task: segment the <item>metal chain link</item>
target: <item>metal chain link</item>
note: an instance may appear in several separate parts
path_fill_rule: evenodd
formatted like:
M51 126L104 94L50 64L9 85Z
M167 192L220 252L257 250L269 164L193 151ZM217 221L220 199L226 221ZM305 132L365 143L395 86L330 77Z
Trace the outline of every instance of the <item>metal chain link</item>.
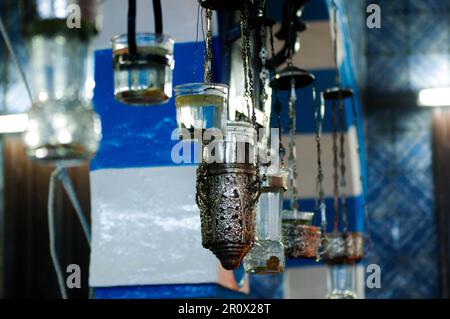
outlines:
M327 227L326 213L325 194L323 186L323 181L324 177L322 165L322 149L321 144L322 122L323 120L321 110L323 100L321 96L320 105L317 101L316 90L315 84L313 87L313 97L314 109L316 124L316 132L315 140L316 138L317 160L317 169L316 192L316 211L320 212L321 216L321 220L322 236L325 234Z
M254 145L257 146L258 145L259 135L258 129L256 121L256 113L254 99L254 86L252 69L251 64L250 34L248 23L249 18L248 1L250 0L244 0L244 7L240 13L240 23L241 35L242 57L244 72L244 98L246 101L248 111L252 110L251 121L253 126L256 131L256 140ZM260 192L261 186L260 171L259 164L260 160L259 151L256 151L257 154L256 163L257 174L256 175L255 186L256 192Z
M338 231L339 219L339 170L338 149L337 142L338 136L337 129L337 114L336 105L334 101L332 103L332 138L333 146L332 145L333 154L333 198L334 218L333 231Z
M290 153L288 161L288 165L290 170L289 187L291 190L290 202L290 206L291 210L297 212L298 210L297 178L296 152L296 98L295 83L295 79L291 78L291 88L289 98L289 116L290 120L289 129L289 145Z
M340 96L339 103L339 114L340 136L340 148L339 152L340 160L340 171L341 177L340 181L341 197L342 213L343 231L345 234L348 230L347 209L346 187L347 187L346 175L345 154L345 120L344 116L345 112L344 103Z
M244 100L246 103L248 114L249 119L250 117L250 100L249 85L247 76L248 72L247 58L248 54L247 55L246 36L246 16L245 9L242 9L240 15L240 20L241 42L241 56L243 64L244 74L244 91L243 96Z
M281 166L284 167L284 159L286 151L282 143L282 132L281 115L282 105L279 96L278 88L274 87L275 102L274 103L274 109L276 113L277 119L277 126L279 129L279 154L281 162ZM271 50L271 58L273 59L275 56L274 39L273 32L273 28L274 27L270 26L269 31L269 38Z
M268 95L266 91L266 88L270 74L266 66L267 58L268 55L266 47L266 28L264 24L263 23L260 30L261 44L261 49L259 55L261 62L261 71L259 75L261 81L262 87L260 99L262 108L264 109L266 103L268 98Z
M207 83L211 83L212 77L212 38L213 37L212 30L212 10L210 9L206 9L206 27L207 33L206 31L205 48L204 71L204 82Z

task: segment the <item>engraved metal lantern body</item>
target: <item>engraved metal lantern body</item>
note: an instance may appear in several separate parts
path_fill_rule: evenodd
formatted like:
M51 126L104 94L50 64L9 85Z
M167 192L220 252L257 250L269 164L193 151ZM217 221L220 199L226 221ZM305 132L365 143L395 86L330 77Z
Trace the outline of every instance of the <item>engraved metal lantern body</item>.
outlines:
M283 194L287 187L287 171L282 171L277 174L271 175L267 175L263 181L262 191L258 203L256 222L256 239L254 245L244 259L244 268L247 273L260 274L279 273L284 271L285 265L285 259L284 246L282 242L281 223L283 199Z
M197 170L197 189L196 200L200 210L202 239L203 246L213 252L220 261L223 267L228 270L237 268L244 257L253 245L255 237L255 224L256 208L260 190L258 174L255 158L255 142L256 132L249 123L241 122L228 122L225 139L204 146L208 153L211 147L218 148L212 153L222 154L214 162L202 163ZM251 140L243 140L237 137L242 137L242 132L252 136ZM239 150L245 150L246 155L239 154ZM239 143L245 144L240 148Z
M315 213L307 212L301 212L283 211L283 240L285 247L285 251L286 257L293 259L298 258L317 259L319 253L321 234L320 228L312 225L312 219Z

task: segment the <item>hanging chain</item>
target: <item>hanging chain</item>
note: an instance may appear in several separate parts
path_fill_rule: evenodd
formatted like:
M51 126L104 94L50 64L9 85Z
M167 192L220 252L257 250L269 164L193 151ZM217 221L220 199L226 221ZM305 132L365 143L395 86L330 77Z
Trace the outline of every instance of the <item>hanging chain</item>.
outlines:
M333 198L334 218L333 231L338 231L339 219L339 176L338 165L339 167L338 153L337 138L338 140L337 127L337 114L336 105L334 101L332 103L332 136L333 148L332 146L333 152L333 186L334 184L333 193Z
M248 0L244 0L244 7L241 11L240 18L242 57L244 72L244 96L249 114L251 108L252 112L250 120L256 132L256 140L254 144L257 149L258 145L259 135L256 119L256 113L254 99L254 86L251 62L250 34L248 22L249 19ZM259 165L260 159L258 150L256 150L257 155L256 158L256 167L257 171L255 183L255 193L259 194L261 187L261 183Z
M213 36L212 31L212 10L210 9L206 9L206 31L205 48L204 71L204 82L207 83L211 83L212 77L212 38Z
M284 167L284 159L286 151L282 143L282 133L281 114L282 106L281 102L279 98L279 92L277 87L275 85L274 90L275 100L274 105L274 109L276 113L277 119L277 126L279 130L279 154L281 163L281 167ZM272 60L275 56L274 41L273 31L273 28L274 27L270 26L269 31L269 38L271 50L271 56Z
M249 18L248 1L244 1L245 22L244 27L244 33L245 35L244 44L246 47L245 52L246 50L247 70L248 81L249 89L248 87L249 94L250 106L252 110L252 116L251 120L254 127L257 131L256 118L256 112L254 100L254 83L251 62L251 58L250 37L250 33L248 23Z
M325 194L323 186L323 180L324 178L322 166L322 150L321 143L322 123L323 119L321 110L322 110L323 99L321 95L320 104L317 102L316 89L315 84L313 87L313 97L314 109L316 124L316 135L317 161L317 169L316 192L316 211L320 212L321 216L321 220L322 236L324 236L326 232L327 226L326 213Z
M268 98L268 95L266 91L266 88L270 74L266 66L266 65L268 54L266 47L266 28L264 24L262 24L261 27L260 31L261 43L261 49L259 55L261 62L261 71L259 75L261 82L262 87L261 92L260 100L262 109L264 109Z
M242 11L241 9L240 19L241 41L241 56L243 64L244 74L244 90L243 97L247 107L248 114L249 120L250 118L250 96L248 79L247 75L248 73L247 69L248 69L247 59L248 53L247 55L246 34L246 13L245 9L248 7L246 5L245 7Z
M288 165L290 170L289 187L291 190L290 202L290 206L291 210L297 212L298 210L297 184L297 178L296 155L296 98L295 83L295 79L291 78L291 88L289 98L289 116L290 120L289 131L289 145L290 153L288 161Z
M339 153L340 159L340 170L341 178L340 182L341 196L342 214L343 230L345 234L348 230L347 209L346 186L347 188L346 176L345 153L345 120L344 116L345 112L344 103L342 99L339 99L339 114L340 136L340 149Z

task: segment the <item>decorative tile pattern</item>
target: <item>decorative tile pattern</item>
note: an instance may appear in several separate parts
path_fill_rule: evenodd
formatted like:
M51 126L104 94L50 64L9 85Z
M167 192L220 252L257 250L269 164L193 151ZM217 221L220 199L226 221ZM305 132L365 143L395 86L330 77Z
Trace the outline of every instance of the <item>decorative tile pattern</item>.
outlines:
M397 110L388 111L382 110L369 113L365 122L371 128L367 130L366 139L368 151L368 194L367 198L369 207L368 232L373 244L368 253L368 263L375 263L381 265L382 275L382 289L366 289L366 298L429 298L438 297L438 279L436 233L436 222L434 216L434 199L431 154L431 112L417 109ZM384 122L383 126L372 124L375 122ZM386 114L392 115L386 118Z
M444 13L434 14L427 13L425 14L419 13L421 14L412 14L408 15L409 37L405 37L409 40L409 48L414 48L414 51L427 52L447 52L449 49L449 43L450 33L448 29L448 15Z
M431 13L442 13L442 12L450 9L450 1L448 0L410 0L406 1L408 9L410 13L420 13L424 12Z

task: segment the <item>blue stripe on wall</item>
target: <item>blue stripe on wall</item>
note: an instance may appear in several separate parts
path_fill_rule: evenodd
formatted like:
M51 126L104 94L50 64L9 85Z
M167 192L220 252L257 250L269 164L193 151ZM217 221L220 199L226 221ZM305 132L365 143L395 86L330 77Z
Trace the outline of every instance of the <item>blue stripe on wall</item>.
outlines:
M226 289L217 284L187 284L183 285L159 285L137 286L108 287L98 288L94 288L94 295L96 299L156 299L179 298L221 298L234 299L245 298L244 294Z

